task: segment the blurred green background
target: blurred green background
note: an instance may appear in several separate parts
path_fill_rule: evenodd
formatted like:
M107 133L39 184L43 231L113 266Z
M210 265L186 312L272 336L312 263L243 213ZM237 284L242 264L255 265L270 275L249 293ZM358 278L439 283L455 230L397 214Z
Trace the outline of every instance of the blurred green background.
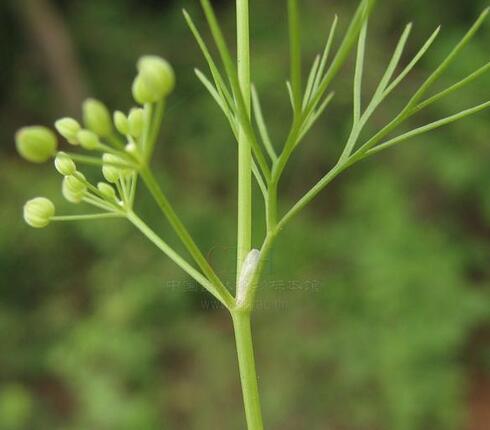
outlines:
M113 110L131 108L130 86L137 57L148 52L163 55L176 67L178 86L170 101L154 165L160 181L198 241L226 280L233 279L235 212L235 145L222 115L193 75L193 66L206 67L179 10L185 5L203 26L197 1L129 0L5 0L0 3L0 430L244 429L244 420L231 325L226 314L127 224L121 221L57 225L36 232L21 222L23 201L41 194L54 199L60 212L75 213L79 209L62 202L59 177L51 166L29 166L16 155L12 139L16 128L26 124L49 124L68 113L79 116L81 99L90 95L104 100ZM287 230L275 247L260 294L255 320L256 352L267 429L357 430L482 430L490 428L489 286L490 282L490 120L487 112L363 162L331 185ZM443 24L443 33L420 67L376 115L373 126L383 125L429 71L438 64L487 3L483 0L462 2L394 0L380 3L371 23L365 88L371 94L406 21L416 21L408 53L413 55L435 26ZM288 64L285 1L252 0L253 69L275 143L282 142L290 116L285 86ZM337 160L350 125L352 60L335 83L336 101L295 155L283 181L284 210ZM305 56L310 62L323 45L334 13L339 13L343 29L357 4L356 0L304 0L303 7ZM441 102L410 124L424 124L489 98L490 76L486 76L466 91ZM440 84L451 83L489 60L490 27L488 23ZM137 202L143 217L180 250L179 244L144 191ZM215 2L228 34L233 37L234 2ZM259 245L262 223L261 206L257 203L257 241Z

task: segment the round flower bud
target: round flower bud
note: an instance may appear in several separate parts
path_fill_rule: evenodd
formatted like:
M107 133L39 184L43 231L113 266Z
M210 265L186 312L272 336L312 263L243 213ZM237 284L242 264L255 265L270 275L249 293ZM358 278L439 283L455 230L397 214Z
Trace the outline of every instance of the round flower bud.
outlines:
M124 135L130 134L129 133L129 128L128 117L123 113L119 111L115 111L113 118L115 126L118 132Z
M38 197L28 201L24 206L23 211L24 220L32 227L37 228L42 228L47 226L55 214L55 207L49 199L41 197Z
M102 137L109 137L112 133L112 127L111 116L106 106L101 102L95 99L87 99L83 104L82 111L83 109L83 118L85 127Z
M74 175L70 175L65 177L62 184L62 193L65 199L72 203L80 203L82 200L87 189L87 187L85 183Z
M103 156L103 162L108 164L104 164L102 170L103 175L106 180L111 183L115 183L123 176L127 175L128 171L129 170L113 164L120 164L125 162L121 158L113 154L105 153Z
M66 153L62 152L58 152L54 162L56 170L62 175L65 176L73 175L76 171L76 166L74 162Z
M99 143L99 139L97 135L92 131L84 129L83 129L78 132L77 137L80 144L84 149L89 150L95 150Z
M167 61L157 56L142 56L138 62L137 67L139 74L148 87L151 88L157 101L165 97L172 92L175 86L175 75L173 69Z
M63 118L55 121L55 127L62 137L63 136L71 145L78 145L77 134L81 128L79 122L72 118Z
M40 126L32 126L20 129L16 134L15 138L17 151L23 158L31 162L38 163L43 163L56 154L57 142L55 134L48 128Z
M101 193L107 200L114 201L116 200L116 192L114 188L110 185L106 183L102 182L99 182L97 186L98 189Z
M133 83L132 88L132 92L134 100L139 104L143 105L147 103L153 103L159 100L159 98L156 98L154 93L144 80L141 75L137 75Z
M128 119L129 123L129 134L135 138L139 138L143 132L144 124L144 113L143 109L139 108L133 108L130 112Z

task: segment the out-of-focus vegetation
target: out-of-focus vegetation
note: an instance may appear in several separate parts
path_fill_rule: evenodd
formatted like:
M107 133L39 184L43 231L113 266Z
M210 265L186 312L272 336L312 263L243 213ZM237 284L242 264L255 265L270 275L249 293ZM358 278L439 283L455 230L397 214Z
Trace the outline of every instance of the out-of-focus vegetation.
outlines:
M235 212L235 144L220 113L193 75L193 67L205 65L179 13L183 3L198 17L197 1L81 0L51 2L70 36L80 81L74 94L65 94L56 77L66 71L50 67L32 25L37 19L25 12L35 2L10 0L0 4L0 406L0 429L132 430L141 429L240 429L243 425L241 398L231 327L225 315L149 243L122 221L53 226L38 232L26 227L20 217L23 201L39 194L53 197L61 211L74 209L61 201L60 179L50 166L28 166L14 153L13 132L26 123L51 123L69 108L77 93L101 97L112 109L131 107L129 88L136 58L148 52L164 55L175 67L179 83L169 107L155 163L161 181L197 239L225 279L232 280ZM423 430L467 430L473 413L470 392L484 393L490 365L488 343L490 259L490 120L487 112L362 163L333 184L277 243L260 295L255 325L258 369L268 429ZM405 22L415 20L412 54L435 26L443 23L443 33L417 73L413 73L402 91L408 96L426 70L435 67L484 6L486 2L394 1L381 3L372 21L368 52L367 89L372 91ZM276 143L282 141L290 114L284 82L288 65L284 2L252 0L255 78ZM306 141L288 171L282 190L288 205L336 160L350 124L350 65L335 83L336 101ZM312 59L327 36L329 22L337 11L344 26L357 1L304 1L305 53ZM490 28L488 24L444 79L451 82L489 60ZM428 114L434 120L489 96L490 76L485 76L464 93L443 101ZM146 219L178 246L150 200L143 195L138 204ZM221 1L220 12L232 36L234 12L233 2ZM393 98L378 113L378 124L385 123L399 103ZM49 24L42 31L55 31Z

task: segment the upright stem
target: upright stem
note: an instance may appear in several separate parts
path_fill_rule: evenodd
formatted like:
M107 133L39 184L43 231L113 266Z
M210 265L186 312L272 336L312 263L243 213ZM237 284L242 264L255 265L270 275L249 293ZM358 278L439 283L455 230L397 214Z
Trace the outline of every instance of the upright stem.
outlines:
M240 274L242 264L251 248L252 214L252 161L251 144L243 127L240 126L238 132L238 223L237 246L237 280ZM250 48L249 25L249 0L236 0L237 12L237 54L238 76L240 87L248 116L250 117L251 91L250 72Z
M237 310L232 313L236 342L241 382L248 430L263 430L263 426L261 410L255 365L254 353L252 340L250 318L250 312Z
M261 413L250 323L250 308L245 309L233 309L232 314L235 333L241 383L247 422L248 430L263 430L263 426ZM238 222L237 249L237 286L243 263L251 249L252 218L252 145L245 128L240 126L238 132ZM249 0L236 0L237 14L237 56L238 78L240 88L248 117L250 119L251 107L250 51L249 18Z

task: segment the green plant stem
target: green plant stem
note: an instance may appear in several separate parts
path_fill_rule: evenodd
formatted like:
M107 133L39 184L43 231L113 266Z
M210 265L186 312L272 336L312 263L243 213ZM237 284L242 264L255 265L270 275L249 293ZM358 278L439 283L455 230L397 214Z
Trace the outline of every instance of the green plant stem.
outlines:
M152 132L152 128L156 125L153 123L154 105L150 103L144 104L144 125L140 143L141 147L141 151L145 160L148 162L150 158L150 152L148 148L151 137ZM160 126L157 123L156 126Z
M477 20L461 40L446 57L436 70L429 76L412 97L407 104L397 116L386 126L377 133L357 150L357 155L365 153L370 149L377 145L381 140L414 114L417 112L417 106L423 97L433 84L437 81L447 68L454 60L470 41L483 23L490 11L490 7L484 10Z
M459 120L468 116L479 112L490 107L490 101L489 101L451 116L415 129L391 139L372 148L365 153L367 155L372 155L391 147L392 146L400 143L408 139L427 132L441 127Z
M162 124L164 114L165 110L165 100L162 100L155 105L154 109L152 122L153 126L150 130L149 134L149 138L147 144L147 160L149 161L153 155L154 149Z
M175 212L173 208L161 190L150 169L146 167L141 169L140 174L144 182L160 208L179 237L189 253L205 275L215 287L220 296L220 300L228 307L233 306L234 300L230 293L223 284L210 265Z
M318 104L331 82L345 62L361 31L362 27L369 15L376 0L362 0L352 20L348 30L332 62L325 75L319 84L316 92L304 110L301 115L295 116L291 129L289 133L282 151L274 165L269 183L269 224L273 230L277 222L277 192L280 179L283 171L296 145L305 121Z
M252 222L252 161L251 144L245 131L241 125L238 131L238 216L237 249L237 280L240 275L242 264L251 248ZM248 117L250 119L251 90L250 75L250 48L249 25L249 0L236 0L237 14L237 56L238 78L241 91Z
M251 330L250 311L234 310L232 314L240 374L241 384L248 430L263 430L263 425L261 409L258 388Z
M100 167L107 166L111 166L123 168L128 168L135 169L137 166L133 163L127 162L129 163L123 162L120 163L111 161L104 161L100 158L93 156L82 155L77 153L69 152L65 152L72 160L78 163L87 165Z
M237 71L234 63L232 59L217 19L209 0L200 0L214 39L230 82L236 100L236 111L237 117L247 136L251 145L258 164L266 180L270 180L270 170L265 157L257 141L254 129L250 120L250 115L247 115L247 110L240 84ZM239 21L239 26L241 26L240 21L243 19L241 15ZM244 6L237 5L239 10ZM248 10L248 0L242 0L247 2L247 12ZM248 22L248 13L247 15L247 24Z
M77 215L55 216L50 220L55 221L80 221L95 220L115 218L124 218L124 214L120 213L99 213L97 214Z
M277 230L280 231L284 228L286 224L316 197L322 190L340 174L349 167L353 164L352 157L344 162L336 164L326 175L295 204L286 214L277 225Z
M266 205L267 209L267 215L266 213L267 221L267 231L268 233L276 227L277 221L277 202L278 198L277 194L278 190L278 184L279 178L269 183L267 199ZM274 166L273 173L275 170Z
M291 75L291 82L295 115L300 115L301 111L302 80L301 67L301 50L300 29L298 5L298 0L288 0L288 10L289 32L290 41Z
M247 425L249 430L263 430L263 426L257 380L250 322L250 312L239 309L235 309L232 313L241 382ZM238 132L238 222L237 245L237 285L242 269L242 265L251 249L252 225L252 145L247 132L241 123ZM250 121L251 113L250 51L249 18L249 0L236 0L237 12L237 62L239 86L245 106L247 118Z
M230 305L221 295L217 290L215 286L199 272L186 261L176 252L162 239L140 218L133 211L128 211L126 215L128 220L145 236L192 278L206 289L226 307Z

